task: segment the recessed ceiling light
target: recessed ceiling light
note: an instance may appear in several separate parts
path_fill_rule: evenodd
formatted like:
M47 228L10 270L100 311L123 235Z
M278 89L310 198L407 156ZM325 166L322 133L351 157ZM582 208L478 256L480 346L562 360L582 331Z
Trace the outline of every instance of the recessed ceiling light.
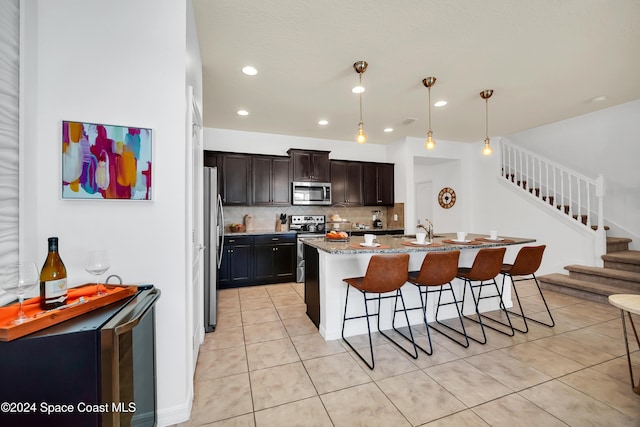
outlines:
M434 104L435 107L439 107L447 105L447 101L441 100L442 101L438 101L435 103Z
M389 127L388 127L384 129L384 132L389 133L389 132L393 132L394 130L393 128Z
M252 76L256 75L258 73L257 69L251 66L246 66L242 68L242 71L245 75Z
M591 102L601 102L606 100L608 98L605 96L598 96L591 99Z
M324 120L319 120L318 123L319 125L324 126L328 124L329 123L328 121L323 119Z
M357 94L362 93L365 91L365 88L361 86L357 86L352 89L352 92Z
M249 115L249 112L245 110L239 110L238 109L237 114L241 116L245 116Z

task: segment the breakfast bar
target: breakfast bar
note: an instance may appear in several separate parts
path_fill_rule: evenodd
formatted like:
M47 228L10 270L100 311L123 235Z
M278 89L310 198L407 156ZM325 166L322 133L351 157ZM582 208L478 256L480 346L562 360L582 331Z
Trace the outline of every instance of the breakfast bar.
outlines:
M331 241L324 238L312 238L304 239L305 261L305 299L308 315L318 328L321 335L327 340L337 339L341 337L342 323L347 285L343 282L344 278L364 275L372 255L379 254L406 253L410 254L409 271L416 271L420 269L423 259L429 251L442 251L461 250L459 266L471 266L476 255L480 249L492 247L506 247L505 262L512 262L520 248L524 245L536 241L532 238L500 237L492 241L487 235L469 234L468 241L455 242L455 233L439 234L430 244L418 244L414 236L391 235L377 236L374 245L366 246L362 237L351 237L348 241L340 242ZM416 287L406 283L402 288L403 295L408 308L421 307L421 302L419 293ZM380 322L383 330L390 329L393 312L393 298L382 302ZM365 320L350 323L345 327L344 336L360 335L367 332ZM480 310L484 312L498 309L498 302L493 299L481 302ZM423 322L421 310L411 310L409 314L409 323L418 324ZM451 306L439 312L439 319L456 317L455 307ZM511 286L505 286L503 293L503 302L507 307L511 307ZM456 295L462 296L462 280L455 279L452 283ZM469 313L475 309L470 295L466 295L469 300L465 306L465 313ZM435 309L431 304L427 309L427 318L430 323L434 318ZM403 315L396 319L396 327L406 326ZM349 305L349 313L352 307L362 307L361 300ZM354 293L348 299L360 297ZM376 325L372 322L372 330L376 330Z

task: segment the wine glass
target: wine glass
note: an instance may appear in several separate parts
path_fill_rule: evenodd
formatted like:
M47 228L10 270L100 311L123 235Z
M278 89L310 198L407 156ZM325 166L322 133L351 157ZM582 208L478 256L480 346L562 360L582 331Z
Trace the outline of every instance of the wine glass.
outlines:
M96 276L97 296L102 296L108 294L100 286L99 278L103 274L110 268L110 265L107 252L106 250L98 250L94 251L89 251L87 259L85 266L85 270L91 274Z
M25 294L35 287L39 281L39 275L38 270L33 262L28 262L22 263L18 262L8 266L4 270L2 276L2 289L6 292L18 297L19 303L19 309L17 318L12 321L12 324L19 325L32 318L25 314L22 307Z

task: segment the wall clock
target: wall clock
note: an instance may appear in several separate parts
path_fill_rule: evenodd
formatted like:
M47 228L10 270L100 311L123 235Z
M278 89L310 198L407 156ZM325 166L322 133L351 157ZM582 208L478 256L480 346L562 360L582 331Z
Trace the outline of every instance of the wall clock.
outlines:
M445 209L451 208L455 203L456 199L456 195L453 189L448 187L444 187L439 193L438 197L438 201L441 207Z

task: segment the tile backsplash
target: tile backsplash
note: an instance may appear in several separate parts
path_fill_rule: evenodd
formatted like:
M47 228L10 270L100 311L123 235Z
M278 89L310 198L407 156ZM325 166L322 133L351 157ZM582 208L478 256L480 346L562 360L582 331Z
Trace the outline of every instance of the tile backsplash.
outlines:
M276 224L281 213L285 213L287 217L291 215L325 215L328 221L331 215L338 214L344 219L348 219L354 224L358 223L372 226L373 220L373 211L377 210L381 211L383 224L388 228L404 228L404 203L397 203L392 207L377 207L373 206L361 207L352 207L334 206L330 207L320 206L293 206L271 207L241 206L224 206L225 224L226 229L231 223L237 223L244 224L244 217L249 214L254 216L254 228L257 230L275 230ZM397 215L397 220L394 220L394 214Z

